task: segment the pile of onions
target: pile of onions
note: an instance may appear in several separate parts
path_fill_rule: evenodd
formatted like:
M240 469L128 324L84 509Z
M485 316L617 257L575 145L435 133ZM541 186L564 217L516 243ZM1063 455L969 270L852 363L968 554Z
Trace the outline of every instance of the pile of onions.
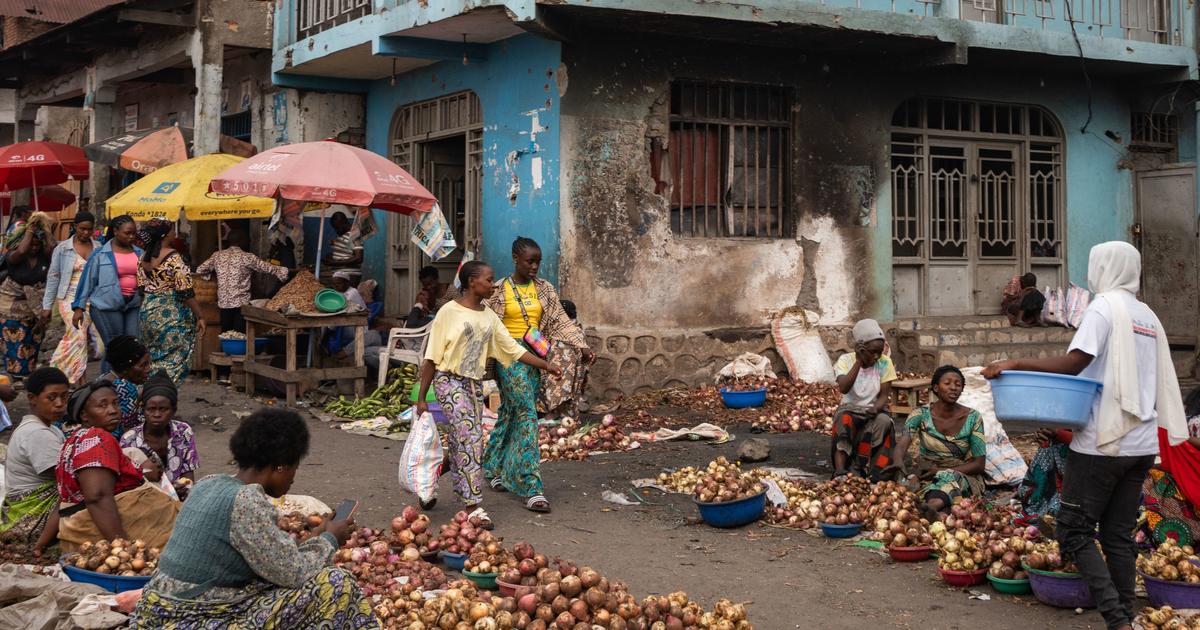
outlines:
M721 503L743 499L763 492L763 485L752 476L742 472L740 466L729 462L725 457L721 456L709 464L707 468L698 481L693 491L693 496L701 503Z
M510 552L498 541L493 539L485 542L476 543L464 563L465 570L477 573L485 574L500 573L509 569L516 569L517 561L514 555Z
M615 422L614 417L610 414L604 417L599 424L590 427L581 434L575 421L568 417L563 419L559 426L539 430L539 448L542 461L563 460L582 460L594 453L626 451L637 447L637 443L629 438Z
M389 542L393 549L399 550L414 549L419 552L436 551L439 547L437 540L432 537L429 517L412 506L404 506L401 515L392 518L390 526Z
M520 541L513 546L512 553L515 565L505 567L500 570L499 580L509 584L528 586L537 586L537 576L539 570L548 568L549 562L547 556L535 552L534 548L528 542Z
M305 515L298 512L293 512L280 516L277 520L277 526L288 534L297 542L302 542L316 535L316 530L322 527L324 523L324 517L316 513Z
M488 531L480 528L482 522L478 517L472 518L464 511L458 511L450 522L439 527L438 537L429 541L428 546L430 550L443 550L450 553L463 554L470 553L477 543L490 541L494 538Z
M40 555L34 555L34 547L32 543L27 544L22 540L11 540L7 541L0 541L0 564L41 565L51 565L56 564L59 558L58 546L56 545L43 550Z
M865 522L865 500L871 490L871 482L865 478L853 475L846 475L818 485L815 490L819 503L820 514L816 519L823 523L841 525ZM810 503L808 509L811 516L813 507Z
M1077 566L1063 557L1056 541L1032 542L1026 542L1026 553L1022 559L1031 569L1053 572L1073 573L1078 572Z
M1160 608L1147 607L1143 608L1134 620L1134 626L1146 630L1200 630L1200 614L1195 614L1188 616L1183 615L1170 606L1164 606Z
M931 524L930 531L935 547L939 551L938 564L939 568L957 571L973 571L986 568L993 562L992 551L983 536L963 528L949 530L942 521Z
M161 550L155 547L148 547L144 541L140 540L127 541L123 539L115 539L111 541L102 540L95 543L85 542L80 546L78 553L71 561L76 568L89 570L104 574L124 576L146 576L154 574Z
M680 493L691 493L701 481L704 473L701 469L693 466L686 466L670 472L659 473L655 484L669 492ZM740 468L740 464L733 464Z
M380 594L402 596L407 596L414 592L442 588L446 583L446 578L441 569L420 559L419 554L415 548L407 548L399 553L393 552L385 541L377 540L366 547L338 550L335 555L335 564L353 574L366 595ZM400 577L408 578L400 585Z
M375 594L370 597L375 615L386 630L438 630L442 628L458 629L489 628L495 630L503 628L513 628L511 612L503 617L497 604L487 602L499 602L499 598L486 598L468 580L459 580L448 584L445 592L434 598L426 599L421 591L413 591L410 595ZM508 625L501 627L500 620L506 621Z
M989 572L992 576L1003 579L1012 579L1019 580L1028 579L1028 575L1021 565L1022 555L1034 545L1020 536L1013 536L1005 540L989 542L989 549L994 560L989 568Z
M1200 583L1200 568L1191 562L1198 559L1190 545L1181 546L1174 539L1167 539L1148 556L1138 556L1137 561L1137 568L1148 575L1162 580L1184 582L1192 584Z
M813 431L828 432L832 426L832 415L840 401L841 395L836 386L818 383L811 383L780 378L770 382L768 396L769 403L767 412L751 419L752 429L756 431L776 433L802 431Z

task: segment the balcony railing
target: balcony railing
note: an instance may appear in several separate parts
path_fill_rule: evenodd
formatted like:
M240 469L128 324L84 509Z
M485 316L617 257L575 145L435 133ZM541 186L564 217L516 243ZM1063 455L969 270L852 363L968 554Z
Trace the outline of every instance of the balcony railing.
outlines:
M316 34L352 20L363 17L370 13L372 9L372 0L297 0L295 4L298 12L297 18L297 41Z

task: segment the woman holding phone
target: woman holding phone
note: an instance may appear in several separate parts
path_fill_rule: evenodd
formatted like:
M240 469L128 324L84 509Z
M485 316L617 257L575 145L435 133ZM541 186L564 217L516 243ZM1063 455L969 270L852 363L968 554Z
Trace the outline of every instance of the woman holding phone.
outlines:
M349 630L380 627L370 605L350 573L331 566L334 553L349 536L353 517L328 521L323 532L299 545L276 525L277 512L270 499L286 495L309 448L309 431L300 416L291 411L263 408L245 419L231 438L230 449L239 469L235 475L212 475L196 483L175 524L175 530L162 553L155 577L148 583L130 619L130 628L189 628L232 627L323 628Z

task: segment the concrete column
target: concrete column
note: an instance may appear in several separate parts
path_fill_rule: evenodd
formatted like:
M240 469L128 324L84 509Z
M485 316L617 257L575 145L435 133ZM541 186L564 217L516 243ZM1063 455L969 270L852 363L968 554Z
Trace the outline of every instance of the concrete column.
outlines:
M114 121L115 113L116 85L97 85L93 88L93 95L90 109L88 109L88 143L98 142L116 135L118 131ZM91 162L87 187L93 211L99 213L99 218L106 218L107 214L102 211L103 204L114 191L110 189L110 166Z
M198 18L197 28L193 35L191 57L195 73L196 94L194 116L194 153L198 156L218 152L221 123L221 96L223 72L223 42L216 28L217 23L213 15L213 3L203 0L195 4Z

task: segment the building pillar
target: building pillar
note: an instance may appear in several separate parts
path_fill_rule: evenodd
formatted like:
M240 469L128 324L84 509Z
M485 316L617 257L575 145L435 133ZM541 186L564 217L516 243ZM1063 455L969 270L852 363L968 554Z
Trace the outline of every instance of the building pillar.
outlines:
M89 102L86 109L88 113L88 144L104 140L117 134L117 129L114 123L116 92L116 86L100 84L96 78L93 69L89 69L88 83L90 92L84 99ZM103 204L113 192L110 188L111 166L90 162L89 179L86 187L92 211L96 213L99 219L105 219L107 214L103 212Z
M219 152L222 108L223 42L215 26L217 22L213 19L211 3L200 1L195 5L199 17L198 26L193 35L191 57L195 73L196 94L194 116L194 152L196 156Z

